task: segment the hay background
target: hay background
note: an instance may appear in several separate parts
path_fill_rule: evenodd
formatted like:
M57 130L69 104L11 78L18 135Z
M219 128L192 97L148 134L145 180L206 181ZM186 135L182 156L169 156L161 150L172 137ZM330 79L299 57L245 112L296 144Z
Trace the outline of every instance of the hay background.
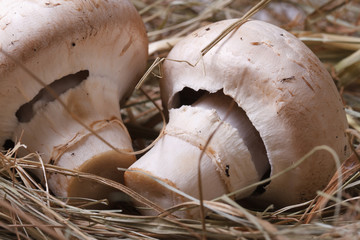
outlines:
M93 202L84 198L78 207L67 205L66 202L51 195L38 184L26 170L33 168L42 168L41 164L28 161L32 156L21 158L12 157L21 146L19 142L12 150L0 155L0 239L180 239L360 239L360 212L359 195L360 187L359 158L355 153L346 161L340 170L343 181L342 186L337 185L337 174L324 191L319 191L318 196L312 201L295 206L291 206L275 211L270 208L263 211L255 211L245 208L225 197L219 202L207 202L208 206L215 211L206 221L205 230L201 221L173 219L166 214L156 217L151 217L127 214L122 209L102 211L84 209L80 207ZM253 17L271 22L293 33L303 41L316 53L332 75L343 98L350 126L348 133L354 147L357 148L360 131L360 1L334 0L288 0L286 1L271 1L266 8ZM223 19L242 17L257 1L235 0L220 0L216 1L204 0L131 0L139 11L146 25L150 43L149 47L150 55L148 64L152 71L147 75L140 91L135 91L122 110L124 120L134 140L134 149L142 149L154 140L160 132L162 124L161 115L148 96L161 106L159 89L157 83L160 76L159 65L153 66L154 61L165 57L173 44L182 37L201 26ZM94 176L66 170L51 166L46 166L47 171L53 171L88 179L112 186L136 198L140 197L120 184Z

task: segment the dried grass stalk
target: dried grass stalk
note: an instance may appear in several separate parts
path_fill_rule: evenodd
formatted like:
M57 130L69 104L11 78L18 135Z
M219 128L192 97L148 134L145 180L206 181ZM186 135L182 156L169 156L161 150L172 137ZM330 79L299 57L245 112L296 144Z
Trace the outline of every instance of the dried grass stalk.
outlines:
M359 234L360 225L358 221L360 214L359 200L360 188L360 179L359 148L345 161L324 190L312 201L273 210L272 206L257 211L245 208L227 196L211 201L202 201L190 198L187 203L164 210L122 185L100 177L75 171L71 171L54 166L43 164L39 155L34 153L19 159L16 155L17 150L24 146L17 142L14 148L0 154L0 239L7 239L206 239L332 239L339 238L355 239ZM161 64L167 53L178 40L196 28L211 22L226 18L244 16L244 18L212 42L214 44L248 18L260 15L252 15L267 4L278 3L283 4L282 1L259 1L259 5L246 14L246 9L250 9L254 1L239 0L213 1L205 0L181 1L159 0L132 0L140 12L148 29L150 58L149 69L138 86L132 97L123 111L125 122L138 130L133 142L140 141L146 146L155 139L154 133L162 132L156 126L163 125L164 117L159 115L160 107L156 107L158 111L154 111L153 100L159 104L159 92L156 79L161 76ZM359 53L360 46L359 21L353 15L358 16L360 5L357 1L333 0L289 0L285 3L300 9L304 16L298 16L291 22L282 22L312 49L328 67L341 89L352 128L348 133L352 136L352 145L356 147L360 140L360 114ZM158 211L159 216L138 216L134 210L129 214L124 206L110 210L92 210L88 208L94 204L107 204L106 200L95 201L91 199L60 199L53 196L49 191L45 183L44 187L27 172L31 169L40 169L44 172L54 172L97 182L114 188ZM209 212L209 218L198 221L173 218L170 213L182 208L199 207L202 204ZM262 13L279 16L271 7L262 9ZM209 50L212 44L204 48L203 55ZM29 71L35 81L41 81ZM139 118L147 120L140 122ZM342 180L339 185L339 175Z

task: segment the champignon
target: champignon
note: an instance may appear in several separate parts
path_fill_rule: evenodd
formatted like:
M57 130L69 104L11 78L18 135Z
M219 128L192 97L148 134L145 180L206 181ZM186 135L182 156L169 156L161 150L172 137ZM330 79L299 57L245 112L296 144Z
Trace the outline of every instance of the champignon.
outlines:
M130 138L121 118L119 102L123 103L130 94L146 67L148 42L144 25L141 18L130 1L111 0L107 1L67 1L63 0L53 1L6 0L1 2L0 13L0 47L5 54L0 54L0 81L1 85L0 118L0 143L21 140L30 152L38 152L45 163L79 171L92 173L122 182L123 174L116 168L121 167L125 168L135 161L135 157L126 153L133 151ZM49 174L47 178L50 188L59 197L84 197L97 199L107 197L111 190L91 182L58 174ZM66 108L50 94L44 86L34 80L18 63L23 65L59 95L59 99L65 104ZM74 116L84 124L89 127L109 144L105 143L74 119ZM44 181L44 173L40 170L35 170L37 176Z
M205 154L201 160L201 179L204 199L213 199L221 195L247 187L265 177L272 176L291 166L316 146L327 145L334 149L342 160L348 156L349 150L345 134L347 124L341 98L331 77L317 57L301 42L288 32L271 24L260 21L248 21L232 32L212 48L204 57L200 51L237 20L225 20L204 27L194 32L175 45L164 62L162 79L160 83L164 108L169 110L169 121L162 138L152 149L131 166L125 174L125 184L161 206L167 208L188 200L158 183L154 178L159 179L184 192L198 198L198 161L203 150ZM255 191L255 186L243 192L239 191L235 198L256 201L263 206L273 204L277 207L309 200L325 185L335 171L335 162L326 151L318 151L296 168L274 179L260 191ZM184 217L196 217L196 210L189 210L177 215ZM204 147L213 132L215 132L207 147Z

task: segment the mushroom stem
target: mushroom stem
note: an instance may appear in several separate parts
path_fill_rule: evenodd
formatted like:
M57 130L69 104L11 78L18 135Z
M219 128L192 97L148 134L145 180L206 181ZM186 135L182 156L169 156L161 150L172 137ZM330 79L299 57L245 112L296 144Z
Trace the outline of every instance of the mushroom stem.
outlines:
M118 103L110 100L118 98L114 92L108 91L98 92L98 95L102 100L101 104L93 104L91 98L87 99L86 94L80 86L69 90L59 97L64 102L69 102L67 106L71 112L79 118L102 138L101 140L91 132L85 129L72 118L58 101L48 102L45 107L40 108L30 122L20 123L15 134L19 136L22 132L22 141L26 143L29 151L38 151L40 155L45 163L82 172L90 173L110 179L119 182L123 182L123 174L117 168L128 168L135 160L135 156L125 152L132 152L132 145L130 137L125 127L122 122ZM85 179L75 178L61 174L51 173L46 176L47 180L52 191L56 195L62 197L82 197L92 199L100 199L107 198L111 203L117 190L100 184L96 184ZM35 173L42 181L46 181L43 172L39 169ZM106 96L111 97L106 102ZM102 140L103 138L107 143ZM20 152L21 155L25 154Z
M89 173L109 179L118 182L123 183L123 172L119 171L118 168L128 168L136 159L134 155L127 153L132 152L131 140L126 130L118 119L114 119L109 121L101 121L101 127L95 132L112 145L113 149L96 136L90 132L68 145L63 149L57 148L59 155L56 165L68 169L73 169L82 172ZM116 189L101 184L97 184L84 179L74 178L67 177L63 175L56 176L50 174L49 183L53 186L52 190L57 196L72 197L81 197L93 199L99 199L106 198L110 203L115 202L116 196L120 194ZM62 180L62 184L55 184Z
M221 93L207 94L190 106L183 106L177 109L170 109L169 121L162 139L146 154L131 166L130 169L139 171L126 171L125 176L125 183L131 188L139 192L162 207L167 208L187 200L163 186L162 186L149 175L159 179L191 196L198 198L198 160L200 163L202 184L210 187L203 188L203 196L206 201L230 192L244 188L260 180L269 167L266 154L256 154L256 159L251 154L250 148L254 152L262 152L263 144L259 143L255 131L243 110L235 105L230 109L233 104L231 99ZM177 213L178 216L194 218L198 212L195 208L181 213ZM239 193L235 198L243 198L249 196L255 188L251 188ZM214 134L206 149L203 149L213 132ZM143 213L149 214L153 212L144 211ZM199 156L205 151L201 160ZM245 130L243 134L239 132ZM148 174L142 174L141 171Z
M196 107L201 107L205 109L216 109L217 114L219 115L220 119L228 123L233 127L237 129L240 136L243 140L249 151L251 155L256 168L259 175L262 176L270 169L270 166L265 147L260 135L247 116L244 110L237 106L237 104L229 97L220 92L216 92L218 93L206 95L201 98L192 105Z

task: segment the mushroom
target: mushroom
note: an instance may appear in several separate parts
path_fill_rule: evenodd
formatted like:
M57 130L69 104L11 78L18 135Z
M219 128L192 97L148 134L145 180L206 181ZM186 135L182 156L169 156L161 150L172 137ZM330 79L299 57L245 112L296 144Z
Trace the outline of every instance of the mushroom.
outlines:
M169 122L162 137L153 148L132 165L125 174L125 184L165 209L188 200L160 184L157 179L194 197L199 198L198 180L198 164L200 156L204 152L200 163L202 188L204 198L209 200L236 191L235 200L244 199L259 206L266 206L272 203L276 207L302 202L314 197L317 190L323 188L336 169L336 163L326 151L318 151L295 168L271 180L268 185L257 188L250 186L264 178L276 175L294 164L315 147L319 145L327 145L334 149L342 161L349 153L345 132L347 124L341 98L331 77L317 57L298 39L284 30L268 23L254 20L244 23L219 42L205 55L201 57L201 50L209 44L227 28L238 20L224 20L204 27L197 30L176 44L164 62L163 75L160 84L164 108L169 110ZM196 217L196 210L189 210L175 214L184 217ZM152 211L142 210L147 215Z
M0 81L1 85L0 118L0 143L19 140L26 145L28 151L39 153L43 163L94 174L118 181L123 181L123 174L116 168L121 167L126 168L135 161L130 137L122 121L119 107L131 93L146 67L148 42L144 25L141 18L130 1L111 0L107 1L64 1L37 1L7 0L1 2L0 19L0 44L3 54L0 53ZM111 189L99 184L60 174L52 173L46 175L40 170L35 170L35 174L43 181L47 180L50 188L55 195L62 197L84 197L98 199L111 196ZM45 83L46 88L29 75L20 65L24 66ZM49 87L59 96L58 100L47 91ZM18 154L27 154L23 151Z

